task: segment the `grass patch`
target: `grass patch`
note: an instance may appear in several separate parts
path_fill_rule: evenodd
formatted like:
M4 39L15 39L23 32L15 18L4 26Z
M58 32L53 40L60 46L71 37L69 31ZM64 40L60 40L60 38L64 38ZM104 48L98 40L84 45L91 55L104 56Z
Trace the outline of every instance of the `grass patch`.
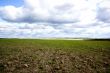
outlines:
M87 40L50 40L32 39L0 39L0 73L110 73L110 42L108 41L106 41L94 40L95 41Z

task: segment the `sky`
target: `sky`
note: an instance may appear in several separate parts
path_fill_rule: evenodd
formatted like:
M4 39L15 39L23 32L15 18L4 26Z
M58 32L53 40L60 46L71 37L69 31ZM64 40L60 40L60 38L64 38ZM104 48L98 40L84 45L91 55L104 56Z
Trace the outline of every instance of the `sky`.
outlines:
M42 38L61 37L80 38L110 38L110 0L0 0L0 38Z

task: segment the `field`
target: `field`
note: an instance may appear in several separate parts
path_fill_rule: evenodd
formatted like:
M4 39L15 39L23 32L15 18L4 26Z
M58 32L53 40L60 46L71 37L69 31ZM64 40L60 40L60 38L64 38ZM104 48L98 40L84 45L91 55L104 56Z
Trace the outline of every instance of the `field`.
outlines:
M0 39L0 73L110 73L110 41L104 40L105 41L99 40L57 40L39 39Z

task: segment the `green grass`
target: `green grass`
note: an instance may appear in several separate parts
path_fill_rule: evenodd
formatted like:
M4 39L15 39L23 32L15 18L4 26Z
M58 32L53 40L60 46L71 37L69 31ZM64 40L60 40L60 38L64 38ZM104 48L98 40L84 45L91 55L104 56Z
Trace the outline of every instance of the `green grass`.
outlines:
M96 40L92 41L92 40L56 40L34 39L0 39L0 73L110 73L110 41L106 41Z

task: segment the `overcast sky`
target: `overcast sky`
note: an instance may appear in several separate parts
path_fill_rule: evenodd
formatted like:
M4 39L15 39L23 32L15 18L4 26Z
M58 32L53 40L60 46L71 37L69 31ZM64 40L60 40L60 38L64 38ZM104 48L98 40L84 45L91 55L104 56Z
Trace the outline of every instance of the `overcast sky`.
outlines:
M79 37L98 38L110 38L110 0L0 0L0 38L30 38L49 37L74 37L78 38Z

